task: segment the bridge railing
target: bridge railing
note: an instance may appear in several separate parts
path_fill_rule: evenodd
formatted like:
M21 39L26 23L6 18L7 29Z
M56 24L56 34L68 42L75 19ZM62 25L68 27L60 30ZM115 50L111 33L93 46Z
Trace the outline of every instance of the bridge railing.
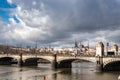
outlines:
M68 53L64 54L56 53L57 56L76 56L74 57L80 56L93 57L96 55L84 54L66 54ZM22 53L24 55L30 55L34 56L32 55L37 56L41 56L39 55L44 56L49 56L47 55L51 56L55 54L53 53L33 53L35 54L31 53ZM21 53L11 53L7 54L3 53L5 54L0 54L1 55L20 55Z
M102 57L111 57L116 58L120 58L120 55L106 55Z
M51 56L55 54L58 56L76 56L74 57L80 56L93 57L95 57L95 54L81 53L77 54L73 53L74 54L68 53L63 53L65 54L60 53L46 52L41 52L37 53L39 52L33 53L24 53L26 52L22 53L23 55L36 55L40 56L40 55L44 56L48 55ZM21 53L14 53L11 52L7 53L0 53L0 55L20 55ZM105 55L102 57L113 57L120 58L120 55Z
M69 53L64 54L56 53L57 56L74 56L75 57L80 56L91 57L95 57L95 55L87 54L67 54ZM32 55L37 56L35 55L40 56L40 55L43 56L51 56L55 54L53 53L33 53L35 54L31 53L21 53L24 55L30 55L34 56ZM120 55L104 55L103 57L105 57L103 58L107 57L120 58ZM10 53L6 54L4 53L0 53L0 55L20 55L20 53Z

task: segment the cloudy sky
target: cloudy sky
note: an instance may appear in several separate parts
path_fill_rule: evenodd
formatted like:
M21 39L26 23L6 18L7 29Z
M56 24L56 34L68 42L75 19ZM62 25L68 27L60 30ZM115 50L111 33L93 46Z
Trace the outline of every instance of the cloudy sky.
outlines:
M95 45L97 41L110 42L114 42L120 44L120 0L0 0L0 44L8 44L13 45L20 44L25 46L28 45L32 46L36 43L34 42L37 41L39 46L44 46L48 45L55 46L68 46L72 47L74 43L75 40L79 42L84 43L89 41L90 45Z

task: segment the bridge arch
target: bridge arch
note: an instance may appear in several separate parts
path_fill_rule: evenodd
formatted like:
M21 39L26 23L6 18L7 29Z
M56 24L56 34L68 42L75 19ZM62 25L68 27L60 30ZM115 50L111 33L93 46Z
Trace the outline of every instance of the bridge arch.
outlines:
M46 63L44 62L49 63L52 61L42 58L36 57L30 57L23 60L23 66L37 66L39 62L40 63L41 62L42 64L42 62Z
M0 60L0 65L6 65L17 64L18 62L18 60L13 57L1 57Z
M104 64L103 62L103 70L108 71L116 70L120 70L120 58L119 60L117 59L112 59L108 61L107 60Z
M93 61L84 59L74 58L70 58L72 59L65 59L58 61L58 67L61 68L71 68L72 66L72 62L76 61L80 61L91 62L93 63Z
M29 61L33 61L44 62L52 62L48 59L39 57L32 57L24 59L24 62ZM40 61L40 60L41 60L42 61Z

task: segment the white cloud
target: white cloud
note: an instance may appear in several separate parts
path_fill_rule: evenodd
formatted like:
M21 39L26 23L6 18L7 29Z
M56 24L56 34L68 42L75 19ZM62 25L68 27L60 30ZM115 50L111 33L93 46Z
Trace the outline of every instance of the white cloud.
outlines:
M16 24L16 20L15 22L14 18L9 18L9 20L11 23L12 24Z
M11 0L7 0L8 3L11 4L14 2Z
M30 26L28 27L35 27L33 26L42 27L46 27L44 26L48 27L46 25L50 23L50 22L49 18L50 20L49 15L45 14L44 11L43 11L36 9L27 10L22 8L21 6L18 6L16 10L16 13L15 13L19 19L20 19L28 25Z
M9 18L10 24L7 25L5 29L6 29L6 33L5 31L4 35L7 40L9 40L9 42L21 42L25 43L26 41L26 43L33 42L36 40L43 40L47 37L44 35L50 35L49 31L51 23L49 15L48 15L43 11L38 9L34 9L34 8L30 10L25 9L25 7L21 5L18 5L15 11L16 12L11 13L19 20L19 22L18 24L14 18Z

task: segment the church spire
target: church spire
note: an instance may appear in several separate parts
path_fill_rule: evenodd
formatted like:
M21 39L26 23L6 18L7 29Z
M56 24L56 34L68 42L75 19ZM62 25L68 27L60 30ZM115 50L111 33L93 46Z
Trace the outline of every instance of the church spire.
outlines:
M78 44L75 38L75 47L78 47Z

